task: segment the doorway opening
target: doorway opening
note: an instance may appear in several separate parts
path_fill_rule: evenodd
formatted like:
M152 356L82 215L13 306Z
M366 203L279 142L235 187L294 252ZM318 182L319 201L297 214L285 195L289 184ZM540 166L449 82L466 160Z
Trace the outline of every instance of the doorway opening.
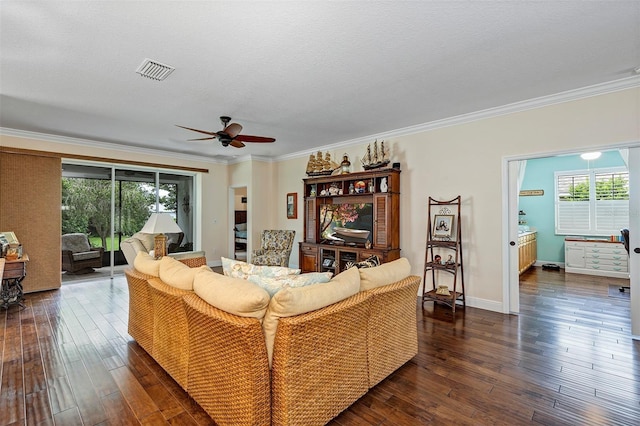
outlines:
M556 231L558 213L555 204L558 198L554 171L546 167L536 167L547 174L545 184L533 186L525 184L518 164L523 160L527 161L526 169L537 162L548 165L554 162L563 163L564 170L581 169L587 170L602 167L623 166L628 172L628 195L629 199L628 226L632 229L640 229L637 207L634 214L634 207L640 200L634 197L634 187L638 187L639 164L631 160L640 148L637 143L624 146L604 147L597 150L602 151L605 163L598 164L592 161L588 164L579 156L585 150L557 153L550 153L546 156L511 158L504 160L504 199L508 201L502 205L509 220L503 224L503 234L507 239L504 246L505 262L503 296L503 312L517 314L520 309L520 290L519 281L520 269L518 241L521 231L536 231L538 239L538 251L535 266L550 263L565 267L565 257L564 240L567 235ZM607 239L617 237L620 233L617 223L612 226L610 234L594 234L598 238ZM640 306L634 306L632 296L631 303L632 317L640 315ZM628 259L628 271L633 281L633 259ZM627 151L626 160L621 160L620 151ZM640 323L636 319L631 323L636 327L640 327ZM534 173L536 168L532 167L529 172ZM527 196L521 196L523 190ZM560 269L559 273L564 273L564 269Z
M247 261L248 259L249 236L248 225L248 205L247 186L231 188L231 193L233 209L233 235L232 239L233 253L233 258L238 260Z

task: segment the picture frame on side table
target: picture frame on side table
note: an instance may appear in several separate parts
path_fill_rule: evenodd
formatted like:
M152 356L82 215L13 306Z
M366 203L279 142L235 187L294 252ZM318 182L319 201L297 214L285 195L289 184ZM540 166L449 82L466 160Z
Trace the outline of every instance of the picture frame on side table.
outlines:
M297 219L297 193L293 192L295 193L287 193L286 198L286 206L287 218L290 219Z
M439 214L434 216L433 230L432 235L439 238L450 238L452 234L454 218L454 215L443 215Z

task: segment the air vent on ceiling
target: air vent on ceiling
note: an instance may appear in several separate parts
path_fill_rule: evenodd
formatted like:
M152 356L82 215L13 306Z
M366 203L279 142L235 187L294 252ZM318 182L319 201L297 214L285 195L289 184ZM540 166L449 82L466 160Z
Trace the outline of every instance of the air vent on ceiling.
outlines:
M165 64L146 58L138 68L136 72L140 74L141 76L160 81L165 79L172 73L175 68Z

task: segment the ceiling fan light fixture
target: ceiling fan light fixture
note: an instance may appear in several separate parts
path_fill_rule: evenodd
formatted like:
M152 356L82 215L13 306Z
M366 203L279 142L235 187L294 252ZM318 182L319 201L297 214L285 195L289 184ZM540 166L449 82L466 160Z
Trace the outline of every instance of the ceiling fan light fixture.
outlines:
M144 77L159 81L165 80L175 69L174 67L146 58L145 58L135 72L139 74Z
M594 160L600 157L601 156L601 152L588 152L580 155L583 160Z

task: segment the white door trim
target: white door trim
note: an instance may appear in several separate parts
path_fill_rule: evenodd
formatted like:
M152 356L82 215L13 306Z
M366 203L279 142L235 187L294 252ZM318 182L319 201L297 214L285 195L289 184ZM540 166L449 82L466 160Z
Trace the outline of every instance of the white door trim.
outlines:
M517 174L517 161L563 155L583 153L586 148L541 153L518 156L507 156L502 158L502 217L508 220L503 220L502 231L503 289L502 312L515 314L519 313L519 282L517 236L518 211ZM640 206L640 145L640 141L631 141L631 142L593 147L588 147L589 151L603 150L601 151L629 148L630 190L630 205ZM630 253L632 333L636 339L640 339L640 255L636 254L635 259ZM636 237L631 237L632 244L631 253L633 253L633 247L640 247L640 211L637 207L630 212L630 234L636 231ZM515 246L509 245L510 241L515 241ZM632 166L639 173L631 172ZM639 290L633 291L634 287Z

